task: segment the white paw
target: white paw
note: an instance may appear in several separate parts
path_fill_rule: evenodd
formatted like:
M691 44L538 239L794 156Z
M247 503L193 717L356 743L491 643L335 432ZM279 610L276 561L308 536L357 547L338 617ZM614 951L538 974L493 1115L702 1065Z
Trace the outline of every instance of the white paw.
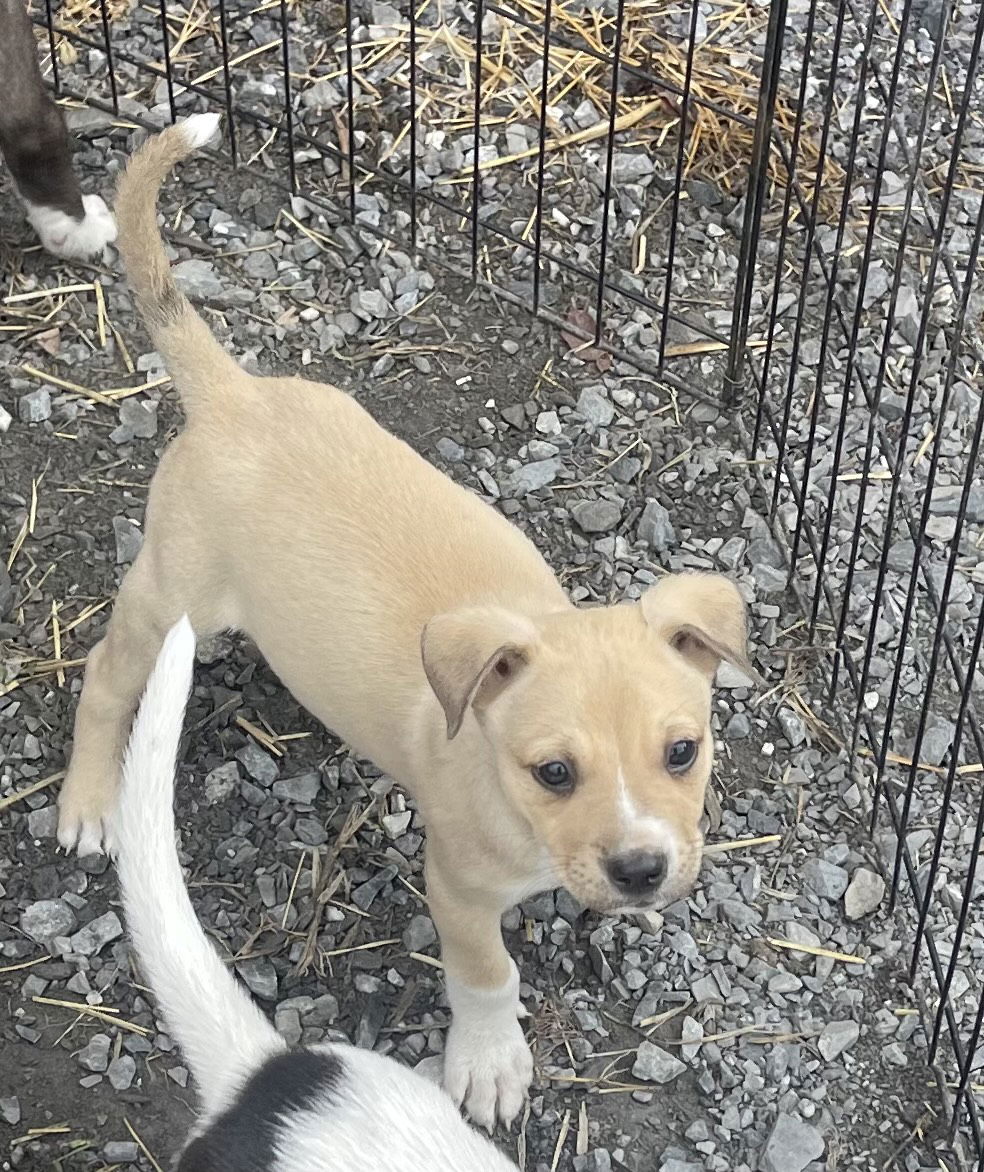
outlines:
M444 1070L444 1088L459 1107L463 1106L472 1122L491 1131L498 1120L508 1127L521 1111L533 1076L533 1058L518 1021L514 1018L509 1027L493 1033L470 1026L452 1023L447 1039Z
M84 217L79 221L61 211L41 205L27 204L27 218L38 234L45 249L52 254L67 260L80 259L101 255L107 245L116 240L117 228L113 215L101 197L92 194L83 196Z
M501 988L479 989L467 986L447 973L447 992L453 1015L445 1046L444 1087L455 1102L464 1108L473 1122L492 1131L497 1120L508 1127L522 1109L533 1075L533 1060L518 1019L525 1012L518 999L519 975L512 963L509 979Z
M83 814L63 805L60 809L57 836L60 846L69 852L76 851L81 856L105 853L114 856L116 844L114 828L111 817L102 817Z

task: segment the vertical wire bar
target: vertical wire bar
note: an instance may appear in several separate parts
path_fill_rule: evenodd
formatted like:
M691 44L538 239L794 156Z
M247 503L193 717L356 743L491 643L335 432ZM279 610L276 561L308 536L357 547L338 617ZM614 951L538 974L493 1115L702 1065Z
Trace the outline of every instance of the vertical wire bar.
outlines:
M612 66L604 190L603 195L599 266L595 303L595 345L600 344L603 328L603 321L608 244L610 209L612 190L613 166L617 111L625 0L617 0L616 21L611 62Z
M226 10L226 0L219 0L218 4L224 90L224 97L231 157L234 166L238 166L237 140L234 119L234 108L232 91Z
M921 948L933 895L933 877L938 871L944 843L948 810L956 779L963 736L963 730L973 689L973 683L984 637L984 603L979 610L974 640L970 655L966 685L962 692L956 718L955 732L941 798L941 808L944 812L938 823L931 859L930 871L923 897L920 903L910 968L910 982L915 980ZM964 894L951 945L951 954L944 980L939 990L941 1006L947 1001L957 964L973 893L973 886L976 875L977 851L971 853L965 878ZM931 1064L934 1060L942 1018L939 1010L935 1018L928 1059ZM984 819L984 794L979 801L978 824Z
M290 74L290 54L288 30L288 17L286 0L280 0L279 13L281 40L285 120L287 137L289 181L291 195L296 194L297 187L292 100L292 90Z
M831 539L833 517L838 488L838 480L847 426L858 339L871 258L896 94L912 0L905 0L898 32L891 87L887 98L866 235L855 295L855 307L845 368L826 508L821 538L816 581L810 610L808 628L810 639L815 634L822 594L822 578ZM870 14L863 51L857 100L844 182L844 190L827 294L814 406L819 404L826 362L830 323L836 291L836 276L853 184L857 145L860 140L862 118L865 111L865 87L879 3L875 0ZM807 456L805 472L807 492L812 452ZM790 560L796 564L796 542ZM876 413L877 403L872 409L872 416Z
M115 67L111 39L111 24L108 9L107 0L100 0L100 11L104 45L110 84L112 105L115 114L119 114L118 88L115 73Z
M346 85L347 121L348 142L347 147L348 197L350 218L354 223L356 216L355 138L355 133L353 41L353 23L352 0L345 0Z
M873 0L866 27L856 94L855 108L835 237L829 268L819 351L805 453L801 503L793 533L789 562L792 570L797 564L809 495L809 486L822 398L822 392L833 317L833 310L844 237L847 225L862 118L865 111L865 90L876 18L880 12L878 0ZM836 489L836 471L839 466L846 424L848 398L846 391L842 401L835 444L832 483ZM820 590L824 569L823 558L818 558L816 564L815 608L819 605ZM817 611L811 607L809 630L811 639L815 631Z
M170 119L172 124L177 120L177 114L174 89L174 82L170 51L170 36L167 24L167 0L159 0L159 20L161 31L162 51L167 88Z
M534 231L533 278L533 312L538 313L540 298L543 204L545 169L546 114L548 94L550 33L552 11L552 0L545 0L544 23L544 34L542 54L542 68L538 133L538 163Z
M479 237L479 206L481 190L480 161L479 156L480 142L482 90L482 73L484 26L484 0L476 0L475 23L475 53L473 150L471 196L471 273L473 282L477 280L478 272Z
M51 61L53 86L56 94L60 94L60 80L52 7L52 0L45 0L46 23L50 57Z
M789 229L789 220L793 193L797 182L797 161L806 105L808 84L812 55L817 5L811 4L808 13L798 96L790 149L790 163L784 197L772 298L769 313L769 325L761 369L761 380L762 388L756 411L750 455L754 460L758 451L764 419L765 401L777 325L777 307L782 284L783 266ZM777 464L777 479L780 474Z
M749 175L746 191L746 201L738 263L732 321L724 386L724 403L733 406L739 397L756 267L756 260L778 88L788 0L771 0Z
M961 147L972 103L973 86L984 38L984 5L979 13L967 69L967 82L953 134L953 141L925 285L927 293L924 299L913 355L907 398L910 411L920 379L923 352L932 312L932 296L939 266L949 208L959 166ZM923 497L914 551L881 741L876 760L876 774L870 819L872 834L877 824L888 750L901 681L904 653L913 616L921 562L921 539L925 532L943 437L943 427L937 427ZM906 453L906 437L904 433L900 439L886 513L885 532L891 533L900 489L901 473ZM879 592L874 598L866 645L865 660L869 660L873 650L881 597ZM890 544L887 540L882 547L879 566L879 583L884 584ZM945 416L949 400L949 388L945 383L938 413L941 423ZM969 286L965 281L965 295L969 297ZM863 693L859 692L859 707L863 700Z
M912 219L915 190L925 139L931 104L942 55L943 37L935 42L906 190L906 195L899 228L899 235L885 326L873 392L875 405L880 402L887 372L891 338L895 329L895 311L901 286L904 261ZM850 608L850 598L864 521L864 512L877 427L877 410L872 409L869 416L862 467L862 475L842 602L834 639L835 649L828 692L831 703L836 693L844 639ZM900 442L904 453L915 397L908 396L900 427ZM858 705L863 704L869 676L872 646L864 658L858 688ZM882 574L878 579L874 595L874 606L878 607L884 580ZM859 726L860 706L855 713L852 755L855 749ZM856 309L855 327L862 307L859 299ZM944 8L947 21L951 3L946 0ZM853 362L853 351L848 358ZM890 537L890 527L885 534Z
M839 0L831 50L830 71L823 111L816 169L811 195L810 213L807 219L803 250L804 261L798 296L778 444L777 467L781 467L785 460L803 330L806 320L806 304L818 217L818 212L826 164L828 144L833 116L833 104L840 64L840 49L845 21L847 0ZM774 514L778 506L781 489L781 478L776 476L769 511ZM790 574L795 573L795 566L790 564ZM803 494L803 508L806 499Z
M418 236L417 197L417 62L416 25L417 15L416 6L417 0L409 0L409 86L410 108L409 139L410 199L410 231L412 251L416 252Z
M664 364L672 293L678 226L678 218L687 143L693 68L700 4L700 0L692 0L688 45L682 94L680 100L680 115L675 172L666 260L666 269L657 362L660 371Z

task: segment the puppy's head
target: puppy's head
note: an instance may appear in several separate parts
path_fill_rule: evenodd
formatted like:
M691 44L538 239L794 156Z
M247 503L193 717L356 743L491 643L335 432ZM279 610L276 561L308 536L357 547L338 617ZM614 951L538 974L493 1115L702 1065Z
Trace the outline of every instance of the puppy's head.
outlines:
M745 606L733 583L713 574L680 574L664 578L637 603L554 613L535 620L493 607L470 608L434 617L422 633L424 671L446 715L449 738L457 736L465 719L475 718L494 756L502 786L547 853L557 881L588 906L607 911L661 907L687 893L700 867L702 838L699 825L714 751L710 726L711 684L719 662L725 658L752 672L747 660Z

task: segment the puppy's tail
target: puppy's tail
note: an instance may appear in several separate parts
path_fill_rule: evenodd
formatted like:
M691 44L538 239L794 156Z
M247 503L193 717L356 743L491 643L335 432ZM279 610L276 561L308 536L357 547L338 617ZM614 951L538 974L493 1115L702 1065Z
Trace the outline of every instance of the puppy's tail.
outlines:
M287 1049L284 1042L226 968L204 934L188 896L176 851L173 797L175 765L185 707L191 684L195 639L189 620L184 617L167 635L138 712L124 760L118 820L118 869L127 923L140 964L194 1078L207 1113L219 1111L229 1103L245 1081L266 1059Z
M119 182L115 207L118 225L118 245L137 305L155 345L165 361L191 418L209 399L221 399L245 376L238 365L223 349L200 316L174 282L157 223L156 204L160 188L174 166L210 140L218 128L219 115L208 113L193 115L147 140L133 155Z

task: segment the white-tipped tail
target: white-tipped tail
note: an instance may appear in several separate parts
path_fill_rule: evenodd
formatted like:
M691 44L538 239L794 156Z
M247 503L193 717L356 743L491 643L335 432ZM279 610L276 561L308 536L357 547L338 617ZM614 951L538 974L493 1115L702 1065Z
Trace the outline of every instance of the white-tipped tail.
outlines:
M208 143L214 136L219 128L220 120L220 114L210 112L191 115L182 121L180 125L190 146L194 149L199 149Z
M125 756L117 826L118 845L117 864L127 922L140 965L197 1084L206 1114L220 1110L232 1100L246 1078L270 1056L286 1049L284 1042L222 963L200 925L189 898L177 855L173 803L175 766L185 708L191 685L195 645L194 632L186 616L168 634L144 693Z

